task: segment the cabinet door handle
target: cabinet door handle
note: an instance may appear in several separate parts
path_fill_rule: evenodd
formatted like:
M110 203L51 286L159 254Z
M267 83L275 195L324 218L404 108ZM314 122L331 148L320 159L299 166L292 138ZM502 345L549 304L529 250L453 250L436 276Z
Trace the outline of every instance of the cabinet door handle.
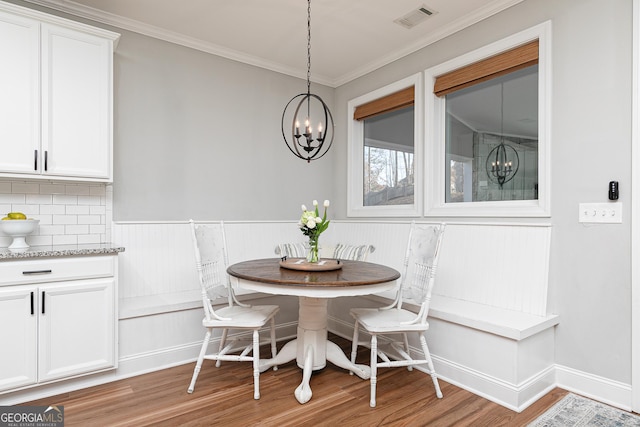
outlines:
M21 273L24 275L31 275L48 274L52 273L52 270L48 269L49 270L42 270L24 271Z
M48 152L49 151L45 150L44 165L44 170L47 171L48 169Z
M30 295L30 307L31 315L34 315L34 292L32 291Z
M36 170L37 172L38 162L38 149L34 150L34 170Z
M45 314L45 291L42 291L42 314Z

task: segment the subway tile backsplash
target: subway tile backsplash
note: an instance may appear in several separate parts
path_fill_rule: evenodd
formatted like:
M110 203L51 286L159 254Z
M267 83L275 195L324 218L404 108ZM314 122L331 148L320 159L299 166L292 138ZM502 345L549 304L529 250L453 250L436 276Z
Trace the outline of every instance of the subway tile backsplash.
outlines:
M28 217L40 220L39 226L33 234L27 237L27 241L31 246L70 244L105 243L109 242L111 237L112 205L112 185L102 183L42 182L11 180L0 180L0 216L4 217L7 213L17 211L25 213ZM8 247L11 243L11 238L0 232L0 247Z

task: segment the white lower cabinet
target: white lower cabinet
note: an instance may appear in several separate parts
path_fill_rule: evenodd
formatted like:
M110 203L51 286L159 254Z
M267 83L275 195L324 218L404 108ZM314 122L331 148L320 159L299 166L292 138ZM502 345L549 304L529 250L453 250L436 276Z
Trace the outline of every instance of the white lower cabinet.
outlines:
M114 343L113 279L106 278L51 285L40 289L38 379L44 381L80 374L114 366L115 360L113 341Z
M98 263L105 262L103 271L112 266L110 276L84 279L81 274L68 273L73 279L65 280L66 273L56 275L56 271L68 271L68 260L60 260L62 264L57 264L55 258L49 261L25 262L19 278L25 281L24 276L43 282L30 285L0 285L0 342L4 344L0 355L0 392L7 391L56 380L82 375L116 367L117 357L117 335L115 257L96 257ZM21 261L0 263L0 273L14 273ZM88 258L79 258L79 272L97 262ZM47 277L60 280L56 282L45 282ZM4 275L2 282L9 282Z
M3 350L0 354L0 390L5 390L37 383L37 358L38 324L35 310L36 288L24 286L8 287L0 288L0 341L3 345Z

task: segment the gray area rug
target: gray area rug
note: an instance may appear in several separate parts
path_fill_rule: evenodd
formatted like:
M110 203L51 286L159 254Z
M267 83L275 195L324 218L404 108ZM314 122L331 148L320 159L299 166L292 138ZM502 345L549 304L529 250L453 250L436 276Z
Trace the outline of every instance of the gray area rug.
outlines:
M640 416L625 411L570 393L528 426L529 427L616 427L640 426Z

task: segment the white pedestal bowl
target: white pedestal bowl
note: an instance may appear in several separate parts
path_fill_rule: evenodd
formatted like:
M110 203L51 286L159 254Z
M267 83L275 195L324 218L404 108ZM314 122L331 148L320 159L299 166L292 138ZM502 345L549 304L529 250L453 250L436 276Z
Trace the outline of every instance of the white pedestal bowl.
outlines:
M29 219L25 220L0 220L0 231L6 235L10 236L14 239L8 248L11 250L25 250L29 248L25 238L29 235L34 232L39 223L39 220L33 219Z

